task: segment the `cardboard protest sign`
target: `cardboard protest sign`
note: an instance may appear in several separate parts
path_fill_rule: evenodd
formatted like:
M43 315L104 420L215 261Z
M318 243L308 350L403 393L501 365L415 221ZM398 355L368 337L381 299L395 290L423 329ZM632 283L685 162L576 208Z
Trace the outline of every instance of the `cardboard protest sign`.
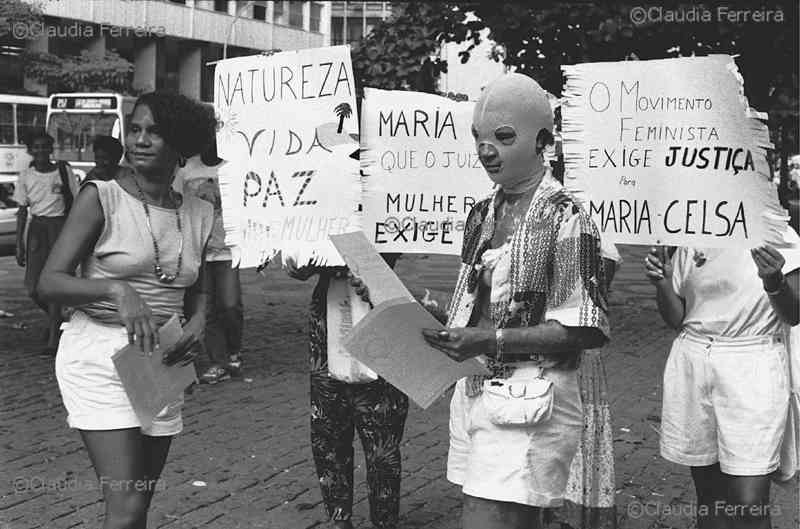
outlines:
M231 163L219 175L227 244L240 248L242 267L258 266L281 250L303 265L310 260L321 266L341 264L327 237L332 233L344 233L358 228L358 207L360 192L358 149L358 125L356 116L355 87L348 46L338 46L279 53L270 56L258 55L228 59L216 63L214 105L221 123L217 135L218 155Z
M140 350L138 345L128 345L112 355L112 359L135 413L143 426L150 425L155 417L168 405L181 398L185 389L197 380L194 365L190 364L185 366L177 365L168 366L163 363L163 351L175 344L180 338L183 332L178 316L174 316L158 330L160 345L150 356L145 356Z
M343 341L347 352L402 391L423 408L427 408L445 391L460 378L475 374L489 374L488 369L475 358L461 363L456 362L428 344L422 336L422 329L440 329L444 328L428 311L419 304L375 249L363 232L330 236L333 243L350 269L368 287L370 299L375 306L353 328Z
M731 56L715 56L659 60L577 64L563 67L566 78L562 108L562 130L566 186L576 193L607 240L618 243L719 247L754 246L763 241L776 242L780 240L789 218L779 203L766 158L766 149L771 147L767 128L760 120L766 117L749 108L743 93L743 81Z
M491 373L475 358L462 362L456 362L428 344L422 336L422 329L443 329L444 327L418 303L400 298L380 303L360 321L345 340L345 346L350 353L379 374L424 409L428 407L459 379L471 375Z
M466 217L474 203L490 194L492 185L477 156L471 128L474 103L454 101L437 95L404 91L389 91L365 88L365 98L362 104L362 171L364 175L363 226L370 240L380 252L459 254L461 248Z

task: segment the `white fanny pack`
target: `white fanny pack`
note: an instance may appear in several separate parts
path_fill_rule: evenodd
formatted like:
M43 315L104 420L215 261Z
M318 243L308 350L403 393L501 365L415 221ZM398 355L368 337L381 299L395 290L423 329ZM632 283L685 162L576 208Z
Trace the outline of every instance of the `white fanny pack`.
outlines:
M546 421L552 416L554 390L552 381L543 377L540 370L539 375L532 378L510 379L492 379L484 381L482 398L490 420L494 425L531 425Z

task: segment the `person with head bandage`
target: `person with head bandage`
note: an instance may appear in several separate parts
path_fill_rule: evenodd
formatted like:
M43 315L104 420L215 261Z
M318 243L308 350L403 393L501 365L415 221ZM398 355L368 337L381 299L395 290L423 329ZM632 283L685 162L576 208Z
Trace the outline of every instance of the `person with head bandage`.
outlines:
M474 205L465 226L461 271L450 305L448 325L444 331L424 330L423 334L430 344L458 362L475 356L485 361L493 375L464 378L457 383L450 407L450 444L446 478L462 487L464 496L463 528L540 528L542 508L562 505L571 462L577 451L584 422L576 368L582 350L604 345L609 333L599 232L585 212L546 167L541 153L552 140L553 114L545 92L533 79L517 73L505 75L487 86L475 107L472 130L480 160L496 187L491 196Z

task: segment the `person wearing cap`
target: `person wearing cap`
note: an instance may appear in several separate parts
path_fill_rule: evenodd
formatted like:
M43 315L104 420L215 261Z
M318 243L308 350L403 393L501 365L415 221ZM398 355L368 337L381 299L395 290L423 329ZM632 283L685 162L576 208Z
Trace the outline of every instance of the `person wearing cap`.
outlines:
M586 212L553 176L544 163L542 152L553 140L553 115L545 91L531 78L515 73L504 75L486 87L474 110L472 131L481 163L496 187L491 196L477 203L470 212L465 227L461 269L450 306L448 325L444 331L423 330L427 342L457 362L476 357L485 362L493 375L468 377L457 382L450 408L450 443L446 477L463 488L463 523L464 529L508 529L541 527L542 509L562 505L571 464L584 426L577 372L581 350L602 347L609 335L605 290L605 268L601 257L599 232Z

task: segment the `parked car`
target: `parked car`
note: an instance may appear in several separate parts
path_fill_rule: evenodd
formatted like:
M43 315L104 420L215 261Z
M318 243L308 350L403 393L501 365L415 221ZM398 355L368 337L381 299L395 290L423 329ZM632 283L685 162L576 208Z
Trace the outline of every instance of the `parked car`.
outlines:
M0 175L0 255L13 255L16 245L17 209L17 205L12 199L16 179L16 175Z

